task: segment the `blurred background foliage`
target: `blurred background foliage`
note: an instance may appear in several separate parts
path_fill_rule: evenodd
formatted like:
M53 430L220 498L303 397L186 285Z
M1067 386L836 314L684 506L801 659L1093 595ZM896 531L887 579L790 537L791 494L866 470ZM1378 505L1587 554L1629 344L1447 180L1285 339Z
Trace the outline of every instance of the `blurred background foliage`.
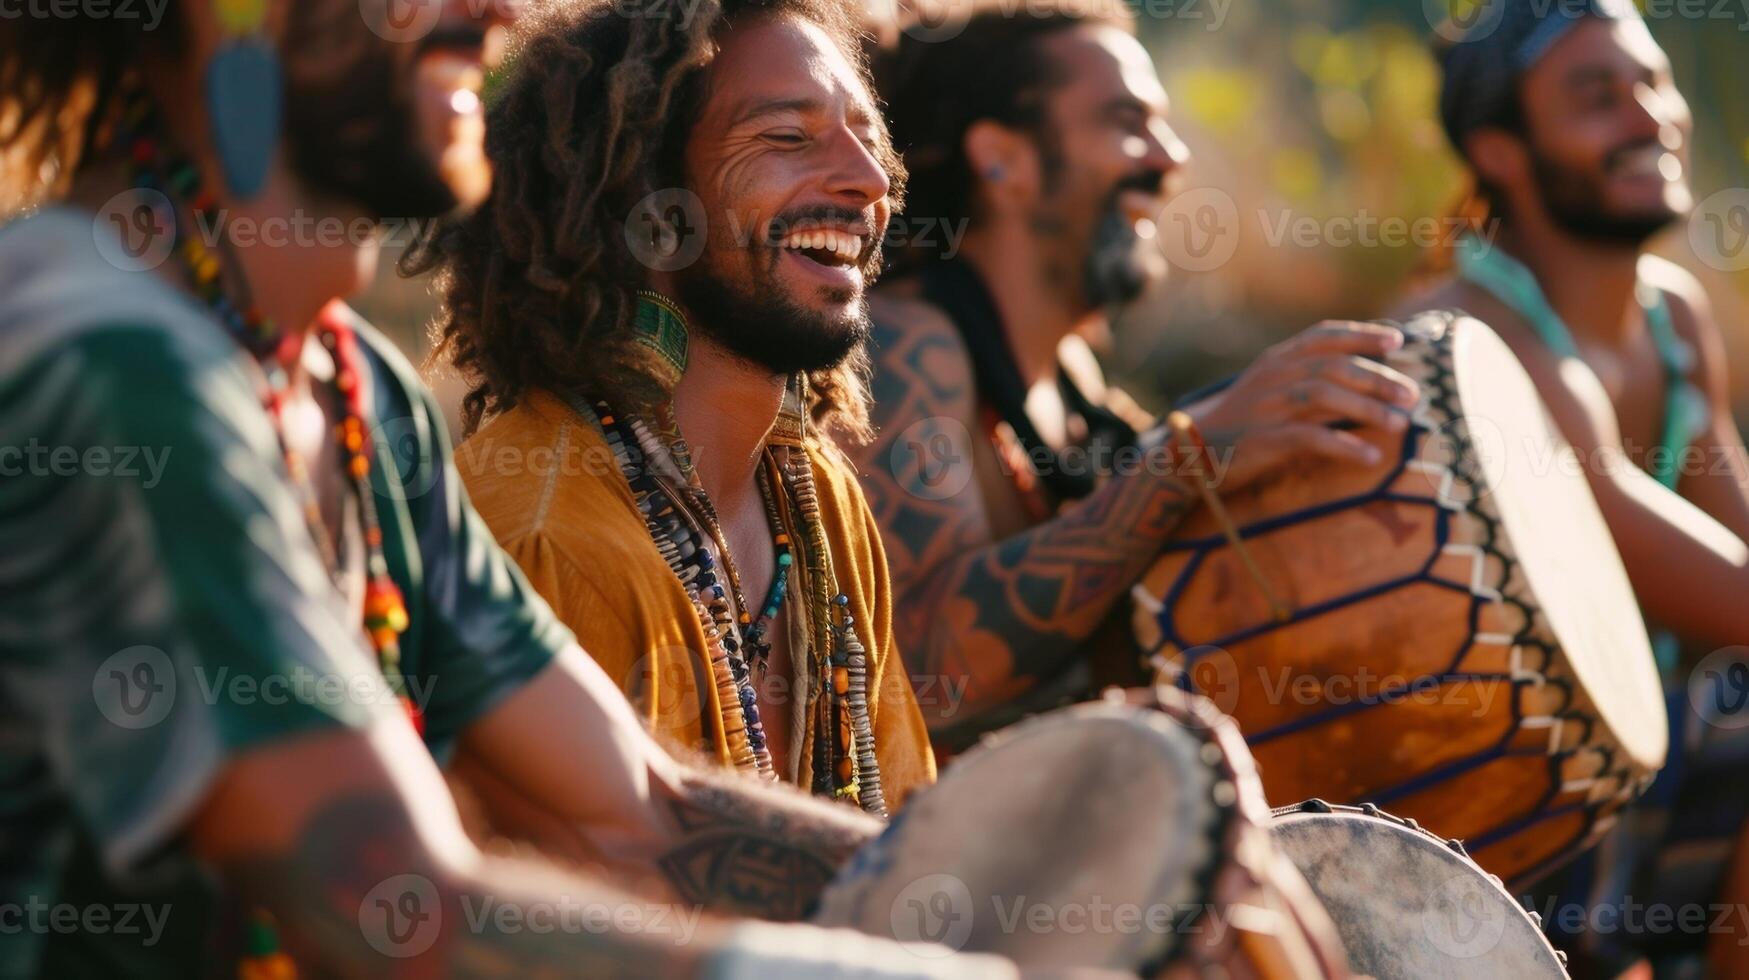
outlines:
M1427 44L1448 0L1130 0L1172 100L1172 122L1194 152L1187 188L1216 188L1236 204L1238 230L1231 259L1203 272L1176 268L1165 284L1121 314L1106 347L1111 373L1147 406L1160 409L1172 396L1236 370L1264 346L1320 319L1377 317L1401 294L1429 256L1416 242L1379 234L1393 218L1422 236L1442 237L1466 181L1436 119L1439 74ZM1723 189L1749 186L1749 0L1640 0L1652 32L1668 53L1695 117L1692 181L1697 201ZM1739 417L1749 417L1749 274L1710 267L1691 248L1686 224L1661 235L1655 250L1694 271L1711 294L1731 358ZM398 278L391 247L373 286L355 304L417 359L425 357L427 324L435 305L426 282ZM439 369L427 372L448 406L459 398L460 382ZM1311 222L1319 229L1346 229L1353 241L1323 231L1307 240L1285 232Z

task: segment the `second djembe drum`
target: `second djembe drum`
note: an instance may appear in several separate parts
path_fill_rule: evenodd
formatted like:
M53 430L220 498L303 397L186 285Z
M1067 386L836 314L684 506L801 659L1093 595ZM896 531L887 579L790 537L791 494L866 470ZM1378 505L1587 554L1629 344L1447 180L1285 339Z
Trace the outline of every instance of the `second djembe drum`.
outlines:
M1323 465L1224 498L1225 526L1206 509L1191 519L1135 588L1133 628L1144 658L1233 715L1246 735L1273 804L1318 797L1338 803L1374 803L1466 844L1484 869L1522 883L1596 838L1663 764L1667 724L1647 635L1624 569L1585 477L1585 464L1560 439L1523 367L1489 327L1459 314L1430 312L1403 325L1408 342L1388 360L1423 386L1406 433L1354 430L1383 450L1377 467Z

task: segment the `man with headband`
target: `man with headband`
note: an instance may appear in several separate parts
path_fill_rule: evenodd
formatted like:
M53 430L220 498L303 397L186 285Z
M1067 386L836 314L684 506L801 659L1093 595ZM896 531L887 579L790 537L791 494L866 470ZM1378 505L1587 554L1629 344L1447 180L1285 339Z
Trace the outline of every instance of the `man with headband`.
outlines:
M702 913L798 919L845 857L883 826L855 810L675 763L497 547L460 488L436 403L392 345L335 302L369 279L382 220L433 217L479 201L487 188L478 100L488 36L477 2L410 6L352 0L203 3L159 4L161 23L68 8L0 19L0 185L10 220L0 235L0 799L0 977L528 977L1015 976L1013 965L796 925L734 922ZM437 764L453 754L476 761L588 848L595 878L483 854L469 841Z
M1103 385L1081 332L1104 325L1110 308L1131 300L1164 269L1148 233L1188 156L1169 124L1167 96L1122 4L1065 0L1061 3L952 5L953 15L909 20L877 64L877 81L911 177L904 236L893 235L893 269L873 294L876 440L859 451L859 472L884 535L897 598L895 630L937 745L956 747L1022 713L1086 692L1091 639L1198 498L1171 465L1156 465L1163 432ZM1272 348L1221 394L1188 409L1219 460L1217 492L1229 492L1279 468L1318 458L1370 462L1370 447L1332 421L1400 429L1416 388L1407 378L1371 359L1402 343L1394 328L1330 322Z
M1630 4L1597 0L1504 0L1481 8L1468 27L1443 26L1441 120L1475 180L1467 211L1476 225L1455 249L1453 277L1404 309L1461 308L1493 326L1521 358L1566 438L1578 452L1649 620L1703 651L1749 642L1749 467L1729 406L1723 347L1704 292L1691 274L1646 253L1649 240L1690 213L1691 114L1672 77L1670 62ZM1717 716L1738 698L1688 700L1691 669L1671 636L1655 642L1670 699L1672 757L1655 786L1609 839L1565 876L1567 898L1590 909L1626 898L1711 902L1744 811L1745 740L1728 737L1745 719ZM1612 974L1641 954L1634 936L1593 931L1573 940L1577 972ZM1665 947L1698 946L1698 931L1679 932ZM1550 926L1560 933L1577 931L1557 910ZM1708 684L1721 683L1722 670L1693 672Z

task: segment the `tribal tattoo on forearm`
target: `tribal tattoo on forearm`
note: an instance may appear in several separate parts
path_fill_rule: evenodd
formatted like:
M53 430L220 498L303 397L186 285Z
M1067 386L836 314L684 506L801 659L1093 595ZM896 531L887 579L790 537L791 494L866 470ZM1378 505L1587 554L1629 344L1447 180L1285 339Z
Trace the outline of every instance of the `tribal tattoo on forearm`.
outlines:
M696 773L687 775L674 793L663 800L678 825L678 843L658 860L660 868L682 898L720 915L749 916L775 921L802 920L836 872L857 848L879 834L883 824L854 810L740 779L728 779Z
M1157 555L1164 540L1196 502L1189 488L1146 467L1113 478L1092 496L1065 508L1050 521L997 541L986 513L969 445L958 449L958 460L920 459L901 440L923 428L950 428L975 441L976 398L969 361L957 337L942 331L897 329L877 322L872 338L877 348L873 389L878 439L861 453L859 471L886 545L895 592L894 630L914 683L923 678L963 688L963 695L944 712L942 703L923 707L933 730L963 728L988 710L1010 703L1067 669L1082 655L1082 646ZM947 494L919 485L919 465L934 464L933 486L957 490Z

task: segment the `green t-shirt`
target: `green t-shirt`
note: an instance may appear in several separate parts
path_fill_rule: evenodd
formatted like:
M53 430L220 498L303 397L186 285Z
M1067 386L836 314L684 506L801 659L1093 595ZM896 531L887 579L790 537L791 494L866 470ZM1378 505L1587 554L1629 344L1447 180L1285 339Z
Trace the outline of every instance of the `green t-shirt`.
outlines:
M96 245L107 232L83 212L55 208L0 229L0 977L235 975L214 953L224 903L182 845L181 830L228 759L253 748L312 732L367 725L401 709L383 686L355 610L348 609L328 577L287 477L279 442L262 404L261 375L204 310L148 273L117 268ZM571 638L496 545L468 502L454 468L440 413L404 358L362 322L358 332L370 362L375 496L390 571L406 595L411 623L402 640L404 673L425 715L427 745L442 759L467 725L539 671Z

